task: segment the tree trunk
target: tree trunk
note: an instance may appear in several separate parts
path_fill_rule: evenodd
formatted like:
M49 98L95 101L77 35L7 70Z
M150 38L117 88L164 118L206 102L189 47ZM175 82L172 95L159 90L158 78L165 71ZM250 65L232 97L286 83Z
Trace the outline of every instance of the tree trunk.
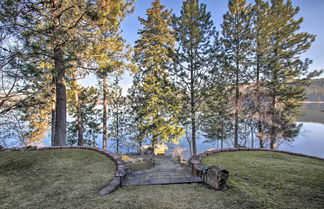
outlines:
M191 95L190 96L191 112L191 116L192 134L192 146L193 156L197 155L196 137L196 130L195 105L195 99L194 82L195 78L194 75L193 60L192 56L192 52L191 52L190 75L190 91Z
M251 146L253 149L254 145L254 131L253 124L251 121L251 127L250 125L251 129Z
M78 136L78 140L77 144L78 146L82 146L84 145L83 128L83 124L81 108L79 100L79 93L76 75L76 74L75 70L73 73L73 77L74 95L74 103L76 108L77 122Z
M275 148L276 138L276 126L274 125L276 122L276 116L275 118L276 110L275 112L276 105L277 85L274 84L276 84L278 79L277 76L277 66L275 66L274 69L272 81L273 82L272 89L273 87L272 106L272 123L270 135L270 149L274 149ZM277 46L277 42L274 49L274 55L276 58L277 61L278 59L278 55Z
M55 105L56 101L55 100L56 95L55 92L56 91L55 84L55 79L53 75L53 80L51 92L52 100L51 99L52 104L51 111L51 146L54 146L54 142L55 128L55 122L56 120L55 121L56 116L55 109L56 108Z
M153 134L152 138L152 142L153 154L154 156L155 150L155 146L157 142L157 139L155 135Z
M224 139L222 136L221 141L221 149L223 149L223 145Z
M234 147L238 148L238 137L239 121L238 110L239 94L239 64L237 59L236 68L236 72L235 95L235 116L234 114L235 119L235 123L234 138Z
M83 146L84 142L83 135L83 127L82 114L80 105L78 96L79 96L78 90L77 89L74 93L75 99L75 103L77 111L77 119L78 135L78 146Z
M120 144L119 137L119 112L117 107L116 123L116 152L118 155L119 151L119 142Z
M60 47L56 46L54 49L54 56L55 72L57 76L55 80L56 80L56 105L55 109L56 115L55 125L54 146L65 146L66 144L66 91L65 70L63 56L63 51Z
M139 140L138 143L139 152L142 154L142 151L141 153L142 149L142 140Z
M186 137L189 147L190 152L190 156L193 156L192 149L192 145L191 141L189 137L188 126L186 126Z
M80 105L78 103L77 110L77 115L78 131L78 146L83 146L84 142L83 133L83 129L82 114L80 109Z
M259 144L260 148L264 148L264 146L262 138L263 128L262 130L261 114L260 107L261 103L260 86L260 67L261 69L260 62L260 58L261 56L259 52L260 46L259 39L257 39L257 52L256 69L256 90L257 102L257 106L258 120L257 125L259 134L262 134L258 137L259 141ZM257 36L258 38L258 35Z
M272 125L271 128L270 143L270 149L275 149L276 137L276 129L275 125ZM272 105L273 111L275 108L276 102L276 98L275 95L273 98ZM274 123L274 120L272 120L272 123ZM273 115L272 117L274 117Z
M107 146L108 132L107 120L108 118L107 114L108 114L107 108L108 104L107 99L107 76L104 76L103 79L103 132L102 145L104 150L107 150Z
M196 140L196 125L195 114L193 111L192 115L193 113L192 122L192 142L193 156L197 155L197 151Z
M264 144L262 138L262 136L257 137L259 138L259 144L260 148L264 148ZM261 121L258 121L258 132L261 133L262 133L263 130L262 127Z

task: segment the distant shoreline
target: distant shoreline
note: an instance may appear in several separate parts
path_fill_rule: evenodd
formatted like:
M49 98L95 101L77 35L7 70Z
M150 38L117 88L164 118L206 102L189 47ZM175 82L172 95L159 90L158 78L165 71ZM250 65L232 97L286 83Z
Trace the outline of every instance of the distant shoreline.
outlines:
M324 101L304 101L301 103L308 104L313 104L311 103L316 104L324 104Z

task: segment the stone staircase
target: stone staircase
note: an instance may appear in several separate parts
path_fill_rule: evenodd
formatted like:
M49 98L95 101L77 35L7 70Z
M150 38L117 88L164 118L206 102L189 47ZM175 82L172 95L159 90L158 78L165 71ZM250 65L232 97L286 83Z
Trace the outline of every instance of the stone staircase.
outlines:
M136 171L128 173L123 182L123 186L144 185L151 185L170 184L193 183L198 183L202 182L201 177L194 177L191 173L191 169L185 166L181 166L176 160L166 157L161 156L154 159L155 167L147 170Z

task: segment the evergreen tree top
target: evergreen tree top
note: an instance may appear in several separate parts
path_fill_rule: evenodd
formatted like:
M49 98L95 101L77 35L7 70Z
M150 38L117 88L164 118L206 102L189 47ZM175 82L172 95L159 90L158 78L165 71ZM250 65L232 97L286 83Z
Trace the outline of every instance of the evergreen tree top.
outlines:
M236 14L240 11L242 11L246 6L246 0L230 0L228 6L229 9L231 13L235 15Z

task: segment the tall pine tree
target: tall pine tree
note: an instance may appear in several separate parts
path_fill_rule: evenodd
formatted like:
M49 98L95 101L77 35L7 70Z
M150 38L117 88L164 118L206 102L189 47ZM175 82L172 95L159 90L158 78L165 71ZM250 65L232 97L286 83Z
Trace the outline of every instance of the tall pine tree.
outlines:
M175 85L181 90L183 106L182 111L182 117L184 125L190 123L191 131L193 155L197 155L197 149L196 140L198 127L201 123L198 120L202 107L202 105L208 96L206 94L213 84L209 78L209 74L214 65L213 66L214 56L214 44L215 28L211 19L211 15L206 9L206 4L199 4L199 0L185 0L182 6L181 15L178 17L174 16L173 21L173 26L176 34L177 48L173 56L174 61L174 65L172 69L172 74L175 81Z
M165 143L171 140L176 143L183 134L183 129L179 124L176 116L179 112L179 107L175 99L176 92L171 84L169 74L167 71L167 66L171 61L169 51L173 49L175 40L172 32L170 28L171 20L170 11L165 9L163 5L161 5L160 0L155 0L152 4L152 8L147 9L147 19L139 18L140 22L144 27L139 30L140 39L136 41L135 48L135 53L134 57L138 64L139 70L135 76L134 85L138 92L137 96L139 96L140 108L137 109L137 113L139 122L139 127L142 137L150 137L153 145L160 143Z
M22 75L27 74L33 74L33 81L37 81L39 73L43 73L52 74L55 85L56 104L55 106L54 145L64 145L66 140L66 71L71 68L71 62L75 62L80 63L86 52L89 45L88 41L91 36L90 34L106 25L111 25L120 20L119 17L125 15L125 8L134 1L125 0L121 1L110 0L100 1L102 0L87 1L89 0L76 1L68 0L64 1L60 0L42 1L6 1L6 7L10 8L14 8L14 20L9 27L17 32L17 37L20 48L19 53L19 70ZM52 70L44 71L40 67L40 63L45 61L51 64ZM4 11L8 17L8 12L12 15L12 9Z
M272 32L269 38L271 44L267 72L265 73L266 79L267 98L270 106L268 114L270 120L267 128L270 141L270 149L276 148L277 139L282 139L291 140L299 133L300 126L296 125L296 117L300 112L300 106L305 97L305 86L309 84L309 80L315 76L319 75L320 72L316 71L311 73L308 72L308 67L312 62L308 59L302 61L300 55L308 50L315 39L315 35L304 32L299 32L300 26L303 22L303 18L295 18L299 11L299 7L293 7L291 0L271 0L271 10Z
M257 132L256 136L257 136L259 140L259 145L262 149L264 146L265 135L263 129L264 123L266 123L267 117L267 112L269 107L268 103L264 102L266 96L264 91L265 77L265 73L267 69L269 62L270 45L271 45L269 37L271 36L272 28L272 24L270 14L270 8L269 3L262 0L255 0L252 13L253 31L253 56L252 60L253 66L253 71L251 79L252 84L251 88L250 97L252 101L250 106L251 122L255 123Z
M127 146L123 146L129 141L127 141L128 135L129 134L127 130L128 130L129 115L127 113L128 110L127 105L126 97L122 95L122 89L119 85L119 79L117 76L114 81L109 92L110 114L110 120L109 129L110 131L108 135L109 137L109 141L112 142L116 149L116 153L118 154L121 152L121 148L125 147Z
M224 16L224 21L222 25L222 34L223 36L222 41L224 45L226 60L226 64L225 69L229 77L229 85L232 91L231 96L231 100L233 108L234 128L234 146L239 147L239 126L243 119L244 109L242 104L244 99L242 93L244 85L248 83L250 76L250 62L252 41L251 20L251 10L250 6L247 6L245 0L230 0L228 5L229 11Z
M76 82L72 80L67 92L68 100L68 105L69 115L71 119L68 123L68 136L67 140L69 145L73 145L77 144L79 146L97 146L96 140L98 136L101 131L100 124L100 111L96 108L95 108L98 102L98 90L94 87L83 87L79 86Z

